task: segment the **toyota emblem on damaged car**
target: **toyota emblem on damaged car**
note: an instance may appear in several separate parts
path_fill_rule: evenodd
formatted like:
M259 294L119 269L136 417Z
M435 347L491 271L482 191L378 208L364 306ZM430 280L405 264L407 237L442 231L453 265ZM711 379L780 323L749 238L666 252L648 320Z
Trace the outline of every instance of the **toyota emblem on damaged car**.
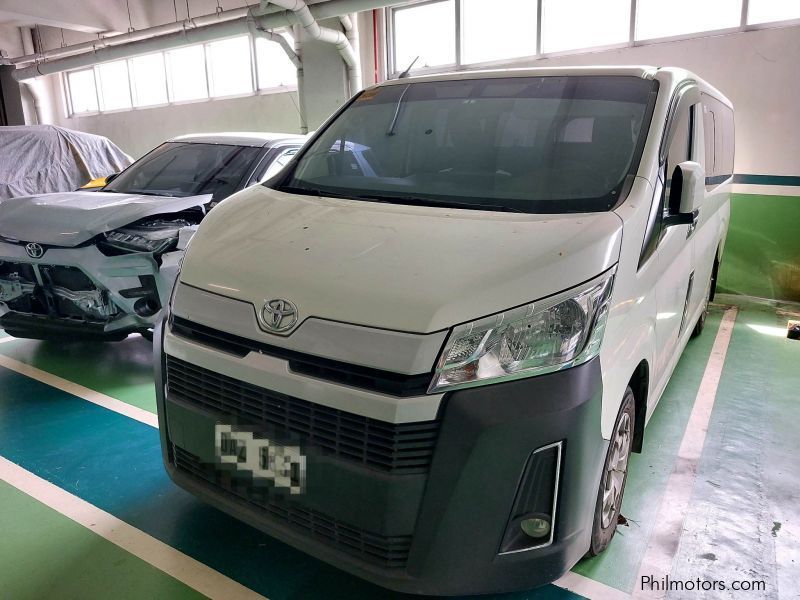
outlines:
M266 302L261 311L261 315L262 321L267 328L275 332L283 332L289 330L297 323L298 317L298 312L296 307L292 302L282 299L273 299Z
M27 253L31 258L38 259L42 257L45 251L44 247L38 243L33 242L26 244L25 248Z

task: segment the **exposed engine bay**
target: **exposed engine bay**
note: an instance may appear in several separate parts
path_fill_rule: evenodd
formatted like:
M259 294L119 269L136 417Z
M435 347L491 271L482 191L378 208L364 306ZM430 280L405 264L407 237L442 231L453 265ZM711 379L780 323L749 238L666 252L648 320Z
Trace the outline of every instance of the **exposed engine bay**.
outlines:
M0 258L0 314L3 308L23 314L104 324L124 315L127 311L113 302L108 291L99 286L78 266L44 264L48 257L46 251L40 264ZM155 215L99 235L81 246L95 246L103 255L111 256L150 254L160 266L162 254L177 248L181 230L191 228L202 219L203 212L197 211L184 211L174 215ZM135 288L119 291L126 298L140 298L135 307L137 314L147 316L161 309L153 279L148 277L149 289Z
M107 291L98 289L88 277L78 268L69 266L41 265L0 261L0 301L11 310L22 313L43 315L58 318L69 318L102 322L106 322L118 314L118 308L109 300Z

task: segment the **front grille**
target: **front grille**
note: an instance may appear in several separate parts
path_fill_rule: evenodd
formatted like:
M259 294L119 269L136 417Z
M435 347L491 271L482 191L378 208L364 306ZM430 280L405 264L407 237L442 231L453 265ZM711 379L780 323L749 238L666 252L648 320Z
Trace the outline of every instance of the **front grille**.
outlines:
M408 375L357 365L298 352L235 335L193 322L180 317L173 317L171 325L171 333L181 337L242 358L251 352L257 352L288 361L290 370L294 372L366 390L402 397L415 396L425 394L432 378L432 372L413 375Z
M241 417L252 424L267 424L282 431L298 435L303 445L314 447L327 454L393 473L413 473L428 472L439 430L439 421L393 424L320 405L259 387L191 364L171 356L167 356L167 398L208 410Z
M406 566L412 536L385 536L364 530L310 509L304 508L278 495L269 495L266 490L255 488L231 476L230 472L219 470L212 465L203 463L194 455L173 444L171 448L173 463L179 470L213 485L215 490L268 513L272 517L284 522L294 529L338 548L365 561L387 568L402 568Z

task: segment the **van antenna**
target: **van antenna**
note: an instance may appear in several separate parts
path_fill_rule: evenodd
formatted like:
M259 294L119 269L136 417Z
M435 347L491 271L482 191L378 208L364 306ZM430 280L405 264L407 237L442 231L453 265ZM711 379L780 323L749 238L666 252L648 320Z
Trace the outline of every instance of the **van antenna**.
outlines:
M410 71L419 58L419 56L417 56L410 64L398 77L400 79L408 77Z

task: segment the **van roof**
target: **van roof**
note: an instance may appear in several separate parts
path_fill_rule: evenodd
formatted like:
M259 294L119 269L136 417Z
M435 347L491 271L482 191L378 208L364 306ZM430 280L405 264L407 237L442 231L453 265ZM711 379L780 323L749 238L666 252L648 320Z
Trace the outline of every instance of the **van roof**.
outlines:
M572 67L552 67L518 68L479 70L462 71L425 75L421 75L400 79L392 79L379 84L380 86L404 84L419 81L439 81L462 80L489 78L550 76L571 75L617 75L632 76L653 79L659 68L651 66L574 66Z
M688 78L696 80L700 85L701 89L708 92L730 106L732 105L729 99L712 85L693 73L678 67L658 67L647 65L631 65L611 66L571 66L472 70L433 74L421 75L400 79L391 79L371 87L380 87L392 85L402 85L413 82L434 81L448 81L478 79L517 77L523 77L600 75L611 76L633 76L648 79L659 79L662 83L669 82L673 85L680 81Z

